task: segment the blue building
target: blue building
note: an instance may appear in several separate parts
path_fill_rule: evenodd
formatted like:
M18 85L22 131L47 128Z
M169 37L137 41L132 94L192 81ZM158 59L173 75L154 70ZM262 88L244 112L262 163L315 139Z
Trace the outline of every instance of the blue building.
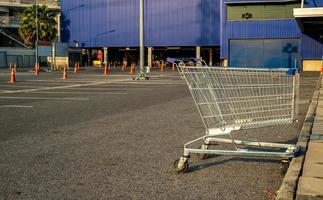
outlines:
M305 70L316 70L321 67L321 59L323 54L322 31L318 27L322 27L323 17L323 1L318 0L186 0L145 0L145 44L148 56L147 64L151 65L154 60L161 60L168 56L192 56L201 57L211 64L220 64L235 67L292 67L296 66ZM70 45L89 50L90 57L100 49L106 49L111 60L121 60L125 57L132 62L138 60L139 32L139 0L77 0L73 1L63 0L61 4L62 18L62 39Z
M294 10L299 10L304 4L304 8L319 7L323 7L323 1L307 0L303 2L299 0L223 0L221 7L221 57L229 66L244 67L292 67L297 66L305 70L318 69L321 67L321 59L323 54L322 35L319 30L312 32L302 29L302 23L299 18L295 19ZM317 23L311 25L321 27L323 23L319 24L320 18L318 18Z
M219 0L145 0L145 45L153 60L165 59L168 54L175 55L195 56L196 52L203 55L206 54L207 59L211 64L213 58L218 57L219 52L220 36L219 32L220 22ZM139 0L75 0L71 1L67 0L61 2L62 20L62 38L63 42L68 42L70 46L78 46L91 51L95 53L97 49L107 47L111 59L117 59L119 62L124 57L133 61L137 61L139 42Z

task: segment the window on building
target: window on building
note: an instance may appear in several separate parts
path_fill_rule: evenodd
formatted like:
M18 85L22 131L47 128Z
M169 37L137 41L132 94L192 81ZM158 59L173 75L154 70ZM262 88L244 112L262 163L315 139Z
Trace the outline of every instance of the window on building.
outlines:
M294 18L293 13L293 9L301 6L300 5L299 3L289 3L287 4L271 4L259 5L255 4L247 5L228 5L227 8L227 20L230 21L251 20L256 20L277 19L290 19Z

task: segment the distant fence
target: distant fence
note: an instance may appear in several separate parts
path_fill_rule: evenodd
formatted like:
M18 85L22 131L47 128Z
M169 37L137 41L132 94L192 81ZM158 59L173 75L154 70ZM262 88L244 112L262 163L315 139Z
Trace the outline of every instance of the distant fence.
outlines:
M15 64L20 68L24 68L33 67L35 62L35 55L34 50L25 49L19 48L0 48L0 68L7 68L9 65L10 64L14 65Z
M17 4L33 4L36 2L33 0L0 0L0 3L4 3ZM48 5L59 6L60 4L60 0L37 0L37 3L40 4L44 4Z

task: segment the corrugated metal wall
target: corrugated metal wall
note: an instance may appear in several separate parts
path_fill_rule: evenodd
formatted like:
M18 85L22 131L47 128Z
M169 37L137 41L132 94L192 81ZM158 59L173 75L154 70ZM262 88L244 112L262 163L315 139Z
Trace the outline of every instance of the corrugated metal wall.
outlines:
M307 35L303 34L301 39L302 43L302 59L321 59L323 55L323 44L319 42L318 41L318 40Z
M301 50L301 59L321 59L323 54L323 44L316 39L303 34L301 32L295 20L269 20L247 21L240 21L230 22L226 21L226 2L237 3L250 2L254 0L222 0L221 1L221 32L223 32L221 35L221 40L220 57L224 59L229 57L229 40L234 39L261 39L296 38L300 38ZM318 7L323 6L323 0L307 0L306 7ZM256 0L254 1L261 2L266 0ZM268 2L274 2L273 0L265 1Z
M256 21L249 21L229 22L225 22L223 41L221 47L221 58L228 58L228 43L230 39L263 39L267 38L271 39L286 38L300 38L301 33L295 20L260 20Z
M69 41L70 45L73 45L73 40L78 42L85 47L100 47L104 46L113 47L133 47L139 45L139 0L72 0L74 1L62 0L63 25L64 30L62 34L63 41ZM186 0L184 4L182 0L145 0L145 46L218 46L220 38L218 29L220 21L219 12L219 0Z
M306 4L305 2L304 5L306 7L323 7L323 1L321 0L306 0Z
M299 1L299 2L302 0L224 0L225 3L272 3L279 2L277 3L284 2L292 2Z

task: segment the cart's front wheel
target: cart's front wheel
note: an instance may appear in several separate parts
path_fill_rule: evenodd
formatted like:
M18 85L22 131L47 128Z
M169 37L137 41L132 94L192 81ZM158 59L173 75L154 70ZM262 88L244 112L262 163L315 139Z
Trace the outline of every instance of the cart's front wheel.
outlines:
M281 165L281 174L284 175L285 175L289 167L290 161L291 160L282 160Z
M184 162L183 165L179 166L181 165L179 165L180 159L178 159L174 161L174 167L177 173L184 173L188 171L188 169L189 165L187 161Z

